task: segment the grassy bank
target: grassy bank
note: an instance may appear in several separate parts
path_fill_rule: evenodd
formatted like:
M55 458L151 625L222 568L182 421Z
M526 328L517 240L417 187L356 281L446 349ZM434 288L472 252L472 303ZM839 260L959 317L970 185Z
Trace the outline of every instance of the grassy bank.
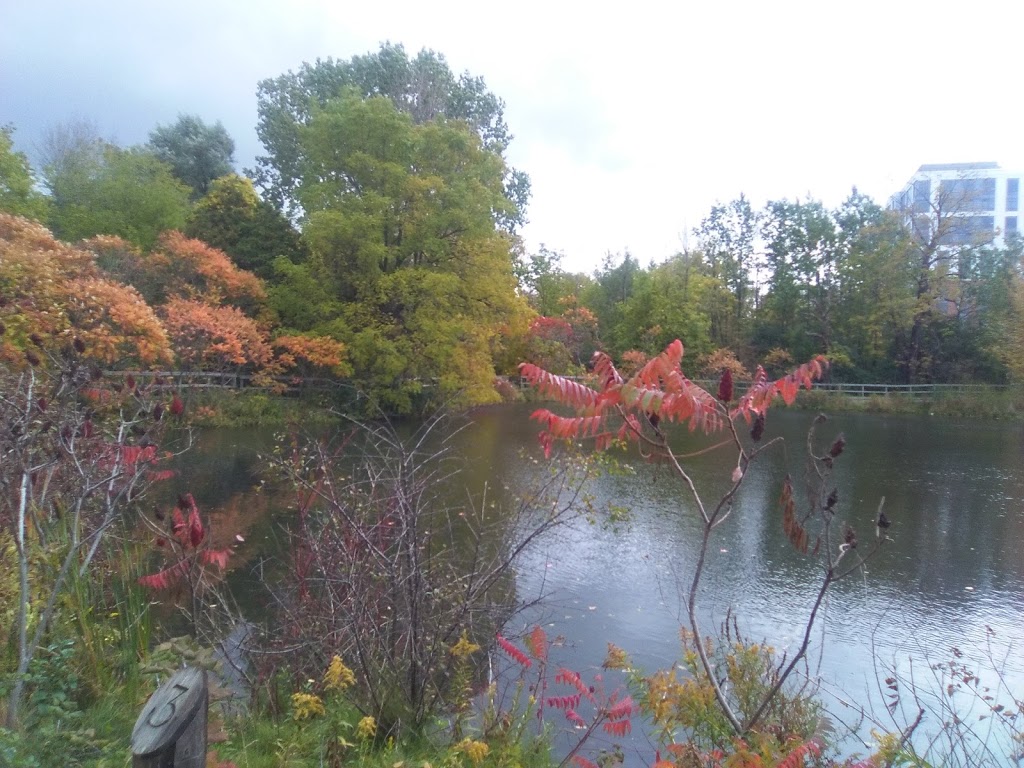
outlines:
M818 390L808 391L801 390L795 404L797 408L830 412L854 412L927 416L932 417L1007 420L1019 420L1024 418L1024 390L992 387L959 392L953 391L926 396L911 396L900 394L872 395L864 397Z
M286 396L258 390L211 389L186 393L185 403L190 423L199 426L221 427L282 426L290 424L300 424L304 426L329 425L339 422L338 411L346 408L346 403L337 397L319 393L296 397Z

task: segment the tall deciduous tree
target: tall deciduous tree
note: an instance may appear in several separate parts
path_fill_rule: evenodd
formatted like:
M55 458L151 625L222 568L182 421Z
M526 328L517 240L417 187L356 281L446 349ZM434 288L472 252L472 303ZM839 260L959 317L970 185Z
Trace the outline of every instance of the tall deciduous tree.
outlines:
M563 253L549 249L542 244L536 252L527 254L522 248L517 248L514 268L522 293L529 301L532 307L542 316L554 316L565 310L567 300L574 300L591 281L590 277L584 274L566 272L562 267Z
M1013 380L1018 383L1024 382L1024 276L1024 257L1024 240L1018 236L1012 238L1008 248L1016 259L1014 263L1015 268L1010 276L1010 283L1007 297L1010 310L1004 317L1002 326L1000 354Z
M38 220L44 220L48 211L48 200L35 189L35 181L32 169L26 156L13 148L13 126L0 126L0 212L23 216Z
M971 378L972 373L956 363L954 358L963 352L963 322L969 315L978 316L975 304L969 297L978 272L996 273L1000 270L984 266L982 262L991 261L994 253L985 240L971 231L969 218L962 215L972 209L971 191L952 185L943 187L905 221L906 242L914 265L914 289L915 301L913 317L898 354L906 382L949 380L951 376Z
M766 347L785 347L798 359L830 350L833 339L833 315L837 291L836 274L835 225L829 213L819 201L769 201L762 216L761 235L765 242L767 267L770 273L768 288L761 310Z
M718 335L722 344L737 344L744 322L751 314L758 294L753 279L755 272L755 244L758 226L758 216L744 195L726 204L714 206L695 231L700 248L704 256L707 274L714 279L721 280L732 294L734 299L731 303L732 321L724 316L714 319Z
M392 407L409 408L409 388L419 389L424 382L436 382L445 397L461 389L470 400L490 399L493 374L489 343L509 316L526 310L516 293L508 237L498 229L498 218L513 207L503 191L504 162L461 122L437 121L418 124L382 96L364 100L357 91L349 90L317 111L299 134L302 175L297 194L307 217L304 234L312 253L312 268L343 302L342 316L332 321L333 334L347 344L358 379Z
M301 127L310 123L317 109L351 89L364 98L383 96L417 125L440 119L461 120L479 136L484 148L502 155L511 139L504 117L504 103L487 89L483 79L466 73L456 77L441 54L425 49L410 60L403 46L384 43L379 51L343 61L318 60L313 64L303 63L300 70L262 81L258 87L258 134L268 154L257 158L257 166L251 175L270 201L284 211L295 212L300 203L297 193L302 177ZM497 212L498 224L511 231L522 222L529 195L529 180L525 173L506 167L502 173L506 196L513 204Z
M227 253L236 265L265 279L274 275L274 260L279 256L284 256L294 263L302 263L308 254L299 234L288 220L270 204L260 199L249 179L232 174L212 181L207 193L195 204L184 233Z
M914 309L914 270L905 230L895 214L884 212L876 205L862 196L852 196L835 212L838 228L838 247L842 254L838 269L840 290L834 318L835 343L830 351L836 375L846 380L873 381L896 381L899 377L898 357L901 341L910 325Z
M619 324L615 331L616 345L620 350L637 349L653 356L669 342L677 338L681 339L694 357L706 356L712 349L710 309L723 304L730 309L730 296L721 282L702 273L698 257L693 254L680 254L664 263L637 273L633 280L632 292L621 305Z
M604 258L600 269L595 271L593 282L584 288L579 297L580 301L597 315L600 332L600 336L617 353L630 348L631 344L622 337L622 310L625 303L633 294L634 282L641 269L638 261L628 251L620 256L607 253Z
M87 119L77 118L50 125L44 130L36 148L37 161L42 172L44 182L51 194L55 194L52 180L69 175L76 166L85 163L99 163L106 145L95 122Z
M57 236L72 241L103 234L120 236L144 248L151 248L163 231L183 228L189 212L189 188L174 178L170 168L148 151L137 149L122 150L114 146L85 144L63 157L58 165L48 165L43 171L54 202L50 222Z
M174 124L165 126L159 125L151 132L149 145L157 157L171 167L175 176L192 189L193 197L197 198L207 193L213 180L232 172L235 143L220 121L211 126L195 115L180 115Z

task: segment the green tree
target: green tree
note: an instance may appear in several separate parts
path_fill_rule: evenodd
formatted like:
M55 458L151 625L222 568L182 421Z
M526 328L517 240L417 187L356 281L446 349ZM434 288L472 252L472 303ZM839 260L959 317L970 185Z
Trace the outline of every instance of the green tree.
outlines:
M970 292L981 250L988 248L984 238L977 238L965 224L967 220L961 213L970 210L971 202L966 193L952 186L940 188L923 207L904 219L905 236L914 270L914 315L898 352L904 380L908 383L949 380L966 376L954 358L963 352L961 333L965 312L975 313L971 300L964 301L964 291ZM981 271L992 273L993 269L982 267Z
M706 265L705 271L708 276L724 283L734 298L729 304L732 313L722 313L721 308L712 315L713 333L721 346L735 346L740 343L745 324L752 312L757 294L752 278L755 268L755 242L757 234L758 216L744 195L726 204L714 206L695 231Z
M213 181L232 172L233 168L234 141L220 122L210 126L196 115L180 115L176 123L166 126L158 125L150 134L149 147L158 158L168 164L177 178L191 188L193 197L197 198L207 193Z
M313 64L303 63L298 72L289 72L278 77L261 81L258 87L258 135L268 154L257 158L256 169L249 174L271 202L280 209L295 212L299 207L298 191L302 176L301 127L310 123L317 109L351 89L364 98L383 96L417 125L440 119L462 120L478 135L484 148L499 155L504 153L511 139L504 117L504 103L487 89L483 79L466 73L455 77L442 55L425 48L411 60L402 46L384 42L379 51L343 61L318 60ZM525 173L506 167L502 179L506 196L513 204L496 212L496 221L509 232L522 223L529 196L529 180Z
M946 332L942 341L941 356L936 361L934 376L943 381L982 381L992 383L1005 383L1008 373L1001 350L1005 339L1005 331L1016 312L1012 304L1013 281L1021 253L1019 239L1013 237L1005 248L982 246L964 249L958 254L955 272L955 298L950 300L946 310Z
M915 300L913 265L905 230L896 215L885 212L864 196L853 195L835 212L838 229L838 247L842 254L838 268L839 296L834 317L835 342L831 350L835 374L847 380L894 382L899 379L897 356L901 341L912 319Z
M102 138L96 124L90 120L74 119L49 126L43 131L38 148L38 166L42 173L44 185L54 195L53 180L64 177L73 172L76 167L84 164L101 162L104 148L107 144Z
M1009 372L1011 379L1016 383L1024 382L1024 276L1024 240L1018 235L1010 238L1007 249L1017 259L1013 262L1015 269L1010 273L1007 299L1010 311L1004 316L1000 334L999 356Z
M559 251L553 251L542 244L537 252L528 254L520 248L517 253L514 268L521 290L532 306L540 315L554 317L565 311L568 304L573 302L591 281L587 275L578 273L569 273L563 270L561 264L565 254Z
M315 269L313 263L296 264L281 255L273 263L273 275L269 282L268 293L268 304L278 317L282 328L287 332L321 332L333 335L344 329L344 323L339 324L334 321L341 317L344 305L331 290L330 284L318 278L318 274L323 274L323 269Z
M38 220L45 220L48 210L48 202L45 196L36 190L32 169L26 156L13 148L13 126L0 126L0 211Z
M684 343L688 360L711 353L712 347L710 310L724 300L728 308L730 297L723 283L702 273L699 257L693 254L680 254L665 262L634 274L631 293L621 305L618 326L612 330L617 346L621 350L636 349L653 356L675 339L680 339Z
M172 175L171 168L144 149L123 150L111 145L97 147L86 145L70 155L59 167L50 166L45 171L53 202L50 225L61 239L73 241L101 234L117 235L146 249L152 248L162 231L183 228L189 212L189 189Z
M620 256L607 253L604 258L600 269L595 271L593 281L581 292L580 302L594 313L598 318L599 335L617 354L630 348L630 343L622 334L629 334L622 322L622 307L633 293L634 281L641 268L638 261L627 251Z
M780 347L787 349L799 360L817 353L828 353L833 341L833 316L837 299L835 225L829 212L817 201L798 201L779 200L768 203L761 217L761 233L766 249L766 265L769 272L767 291L759 310L760 326L759 346L765 349Z
M470 402L491 399L494 373L489 344L509 318L526 310L525 303L516 295L509 239L498 227L498 218L514 206L503 194L504 162L461 122L440 120L418 125L383 96L365 99L353 88L318 111L299 133L302 175L297 194L306 215L304 236L311 250L311 270L344 305L341 313L323 328L347 345L356 374L362 385L388 407L407 409L413 405L412 395L430 383L444 399L461 390Z
M260 199L249 180L233 173L213 181L207 193L196 202L185 229L187 234L227 253L237 266L270 280L273 275L275 258L284 256L293 263L300 263L306 259L307 252L299 234L287 219L270 204Z

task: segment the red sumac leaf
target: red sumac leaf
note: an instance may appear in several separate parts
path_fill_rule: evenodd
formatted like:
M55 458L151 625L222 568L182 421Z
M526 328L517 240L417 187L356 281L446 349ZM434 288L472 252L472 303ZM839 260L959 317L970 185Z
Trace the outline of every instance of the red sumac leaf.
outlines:
M597 350L592 357L593 370L605 390L617 385L621 385L623 381L612 360L606 353Z
M520 375L542 395L550 397L563 404L576 408L594 407L597 403L598 392L584 385L567 378L550 373L536 365L524 362L520 367Z
M608 717L613 720L618 720L630 716L634 710L634 703L631 697L627 695L624 699L614 704L608 711Z
M539 661L545 661L547 658L547 641L545 632L539 625L535 625L534 629L526 639L526 645L532 657Z
M501 635L497 634L496 640L500 648L511 658L523 667L529 669L532 665L532 661L525 653Z
M231 553L231 549L227 548L218 550L208 549L200 553L200 558L201 562L207 565L216 565L222 570L226 569L227 563Z
M188 570L188 564L184 559L171 566L156 573L140 577L137 582L144 587L154 590L164 590L169 588L178 582L185 574Z
M778 764L778 768L802 768L805 764L805 760L808 756L817 757L821 752L821 747L816 741L812 740L798 746L786 756L784 760Z
M784 401L787 405L791 405L795 400L799 387L799 383L790 377L786 377L778 381L779 391Z
M611 721L603 723L602 726L606 733L618 737L623 737L631 732L631 724L629 720L621 720L617 721Z

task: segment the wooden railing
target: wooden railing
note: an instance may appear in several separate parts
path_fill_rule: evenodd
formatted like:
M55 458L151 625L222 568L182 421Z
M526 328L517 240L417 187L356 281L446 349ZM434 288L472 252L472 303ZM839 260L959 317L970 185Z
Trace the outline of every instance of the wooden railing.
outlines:
M132 376L139 385L150 386L159 389L261 389L269 391L286 391L290 393L300 393L304 391L325 391L352 387L348 383L338 379L320 377L278 376L271 377L229 372L203 371L125 371L115 370L103 372L106 377L119 380Z
M1020 385L956 384L894 384L862 383L814 383L814 390L832 392L855 397L867 397L875 395L890 396L929 397L939 395L949 395L1011 390L1020 388Z
M890 396L907 397L932 397L936 396L1003 391L1021 390L1024 385L958 384L940 384L930 383L912 384L816 382L812 385L814 391L833 392L850 397ZM695 383L712 393L717 391L718 379L693 379ZM594 377L586 376L568 376L563 378L592 386L596 385ZM741 396L749 386L749 382L735 381L734 388L736 396ZM519 383L520 388L529 388L521 377Z
M166 389L256 389L284 391L294 394L310 391L326 391L353 388L348 382L334 378L289 376L262 377L230 372L190 371L106 371L105 376L122 380L131 375L140 383ZM1012 390L1020 390L1022 385L954 384L912 384L817 382L812 386L815 391L833 392L850 397L890 396L909 397L924 397ZM713 393L717 390L717 379L695 379L695 383ZM594 378L586 376L567 376L566 379L594 386ZM743 395L749 383L737 381L734 388L737 395ZM528 388L524 380L518 379L519 388Z

